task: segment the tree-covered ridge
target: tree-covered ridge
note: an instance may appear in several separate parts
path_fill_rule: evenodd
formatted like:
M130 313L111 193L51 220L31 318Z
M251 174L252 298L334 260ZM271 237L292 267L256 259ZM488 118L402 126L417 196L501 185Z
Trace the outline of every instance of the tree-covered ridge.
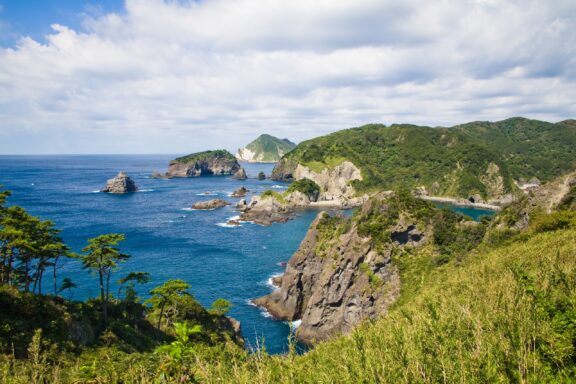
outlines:
M263 134L243 148L239 149L238 156L240 159L244 149L251 151L253 161L268 162L273 162L278 161L281 157L289 152L296 147L296 144L287 139L280 139L268 134Z
M389 126L375 124L339 131L329 135L302 142L282 159L273 172L273 177L284 177L291 174L299 163L314 169L333 166L335 162L350 161L361 169L364 180L353 182L359 192L380 189L391 190L401 186L414 187L425 186L431 194L464 197L468 197L477 194L486 199L515 191L515 181L536 177L544 182L576 168L574 152L576 145L576 124L572 119L555 124L542 121L514 118L494 123L484 122L471 123L449 128L435 128L403 124L397 124Z
M172 163L182 163L199 162L216 159L230 161L234 162L236 159L231 153L226 150L207 150L209 151L204 151L190 154L185 156L179 157L173 160L172 159Z

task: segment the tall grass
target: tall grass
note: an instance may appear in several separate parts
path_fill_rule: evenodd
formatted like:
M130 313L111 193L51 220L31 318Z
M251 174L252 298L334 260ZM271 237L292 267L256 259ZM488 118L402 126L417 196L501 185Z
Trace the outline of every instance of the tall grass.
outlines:
M405 283L419 284L418 288L405 290L410 300L402 300L385 316L376 321L366 322L352 333L318 345L314 350L300 356L293 351L285 356L269 356L265 353L251 354L223 347L201 349L170 376L163 375L163 367L169 362L160 356L149 354L131 356L112 351L98 352L92 359L85 357L66 366L52 365L38 373L34 362L21 362L9 359L0 363L2 383L56 382L134 382L151 383L174 382L241 383L460 383L576 383L576 229L565 230L536 234L526 240L491 250L472 252L463 259L430 269L423 268L415 255L408 255L403 272Z

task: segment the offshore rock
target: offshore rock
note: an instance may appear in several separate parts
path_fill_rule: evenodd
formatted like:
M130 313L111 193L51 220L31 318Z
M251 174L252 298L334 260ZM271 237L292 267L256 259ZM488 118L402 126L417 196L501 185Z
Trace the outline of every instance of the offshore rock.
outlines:
M246 172L245 171L243 167L242 166L232 177L233 179L240 180L246 180L247 178Z
M192 205L193 210L194 209L201 210L211 210L224 207L225 206L229 205L229 203L222 199L215 199L203 202L199 202Z
M237 204L237 208L242 212L240 216L242 221L250 221L262 225L268 226L276 222L285 222L294 216L294 207L278 200L272 196L267 196L263 197L259 196L253 196L251 200L248 204L243 200Z
M247 192L249 192L250 191L243 186L233 192L231 195L231 197L242 197L246 196Z
M121 171L117 176L113 178L108 180L106 184L106 187L101 190L101 192L119 194L134 192L138 191L138 188L135 183L131 178L127 176L125 172Z
M264 172L260 171L257 177L257 179L261 181L261 180L265 180L266 178L266 174L265 176Z

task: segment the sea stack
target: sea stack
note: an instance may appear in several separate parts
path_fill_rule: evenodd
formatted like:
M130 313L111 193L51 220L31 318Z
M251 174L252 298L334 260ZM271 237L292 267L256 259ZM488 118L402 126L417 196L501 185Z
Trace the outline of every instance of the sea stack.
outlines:
M113 178L108 180L106 184L106 187L101 190L101 192L110 193L121 194L125 193L136 192L138 188L135 183L125 172L121 171L117 176Z
M244 168L242 166L232 177L233 179L238 180L246 180L247 178L247 176Z
M229 203L222 199L215 199L203 202L199 202L192 205L192 208L198 210L211 210L224 207L224 206L229 205Z

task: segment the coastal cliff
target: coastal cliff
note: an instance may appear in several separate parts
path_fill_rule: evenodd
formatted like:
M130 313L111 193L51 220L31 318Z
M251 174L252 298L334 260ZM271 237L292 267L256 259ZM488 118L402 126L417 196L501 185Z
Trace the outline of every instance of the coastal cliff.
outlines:
M192 154L174 159L169 164L168 171L163 175L155 173L152 177L164 177L168 178L179 177L193 177L209 175L233 175L242 169L234 156L225 150L211 150Z
M266 296L256 299L254 303L267 309L275 318L289 321L302 320L295 337L302 342L312 344L341 333L347 333L364 319L375 318L385 313L400 293L400 277L398 269L392 259L394 254L408 248L420 248L430 241L432 228L425 221L410 214L405 203L398 203L394 195L381 193L368 200L352 219L337 216L332 217L323 211L317 216L297 251L287 264L279 289ZM407 201L432 213L436 211L429 203L406 196Z

